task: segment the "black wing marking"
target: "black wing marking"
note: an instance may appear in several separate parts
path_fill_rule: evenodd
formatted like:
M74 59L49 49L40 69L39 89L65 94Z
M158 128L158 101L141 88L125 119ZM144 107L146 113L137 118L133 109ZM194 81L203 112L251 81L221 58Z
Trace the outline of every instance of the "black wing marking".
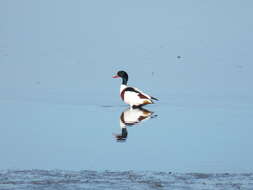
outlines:
M137 93L140 98L143 99L150 99L150 98L146 96L139 91L132 87L128 87L124 89L124 91L128 91Z
M151 96L151 99L159 101L157 98Z

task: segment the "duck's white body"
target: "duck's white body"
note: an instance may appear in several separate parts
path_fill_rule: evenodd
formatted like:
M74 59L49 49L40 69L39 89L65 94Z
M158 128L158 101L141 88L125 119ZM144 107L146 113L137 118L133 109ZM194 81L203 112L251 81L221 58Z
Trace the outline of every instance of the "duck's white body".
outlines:
M130 105L131 107L135 106L139 106L147 104L151 104L154 102L151 100L151 96L148 95L139 90L139 89L132 87L126 86L128 85L121 84L120 89L120 95L122 99L125 103Z

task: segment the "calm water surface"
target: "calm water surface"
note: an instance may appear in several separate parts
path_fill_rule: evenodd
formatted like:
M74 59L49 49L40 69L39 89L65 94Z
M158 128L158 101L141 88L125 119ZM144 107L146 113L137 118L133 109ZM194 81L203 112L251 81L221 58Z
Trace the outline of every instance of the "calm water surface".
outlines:
M97 170L140 170L182 172L236 172L243 173L252 171L253 167L252 163L253 155L252 147L253 143L251 139L253 118L252 117L252 105L249 99L245 98L239 101L235 97L199 96L180 94L176 95L170 94L160 95L160 101L156 104L144 107L147 110L131 110L117 99L107 97L107 102L97 99L96 95L87 97L86 102L82 100L82 93L80 97L64 96L42 98L38 96L34 99L21 97L17 98L1 99L0 111L2 118L0 127L3 132L0 135L1 160L0 169L38 169Z

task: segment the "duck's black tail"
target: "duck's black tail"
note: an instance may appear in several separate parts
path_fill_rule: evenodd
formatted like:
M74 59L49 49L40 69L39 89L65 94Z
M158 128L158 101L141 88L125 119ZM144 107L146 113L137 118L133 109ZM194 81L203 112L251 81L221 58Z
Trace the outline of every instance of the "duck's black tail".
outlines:
M151 99L159 101L157 98L151 96Z

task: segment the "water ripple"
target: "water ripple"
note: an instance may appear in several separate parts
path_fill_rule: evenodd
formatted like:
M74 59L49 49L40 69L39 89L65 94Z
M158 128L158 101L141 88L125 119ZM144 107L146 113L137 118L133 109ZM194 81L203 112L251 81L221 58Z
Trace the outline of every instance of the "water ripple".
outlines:
M146 189L161 189L196 190L204 189L209 190L218 189L216 190L227 189L233 190L242 189L249 190L253 188L253 173L235 174L223 173L219 174L197 173L187 173L155 172L118 171L104 171L102 172L85 170L81 171L48 170L5 170L0 172L0 189L3 190L24 189L29 190L33 189L40 190L44 190L59 189L63 190L68 189L89 189L98 190L111 189L124 190L131 189L135 190Z

